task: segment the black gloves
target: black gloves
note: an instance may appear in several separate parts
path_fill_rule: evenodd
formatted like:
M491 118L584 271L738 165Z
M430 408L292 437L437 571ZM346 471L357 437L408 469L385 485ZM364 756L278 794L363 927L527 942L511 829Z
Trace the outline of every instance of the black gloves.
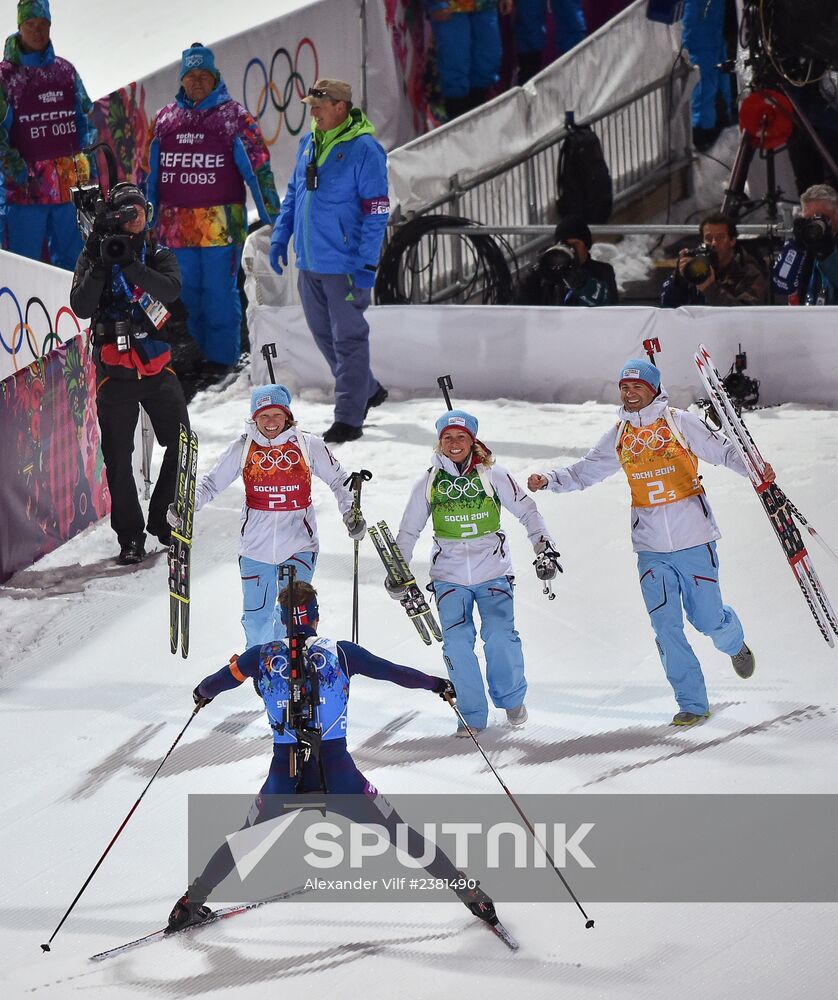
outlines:
M195 687L192 693L193 700L198 708L202 708L209 704L214 699L205 697L200 694L200 685Z
M456 701L456 692L452 683L446 678L438 678L434 687L432 690L444 700L448 700L450 698Z

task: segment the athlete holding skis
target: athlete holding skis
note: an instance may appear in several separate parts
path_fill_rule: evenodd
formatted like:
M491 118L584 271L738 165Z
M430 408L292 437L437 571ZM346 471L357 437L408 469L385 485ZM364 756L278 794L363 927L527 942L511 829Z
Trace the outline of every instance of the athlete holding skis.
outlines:
M242 623L249 648L286 635L276 606L279 567L286 564L294 565L298 579L310 581L314 573L319 546L311 488L312 474L324 481L333 492L351 540L362 539L367 528L363 517L353 509L353 494L344 484L348 476L320 437L298 430L290 408L291 394L284 385L270 384L254 388L251 394L251 416L246 431L227 448L210 473L203 477L196 488L195 513L214 499L240 475L245 483L245 500L241 514L240 571L243 594ZM173 528L179 527L177 515L170 508L169 521Z
M733 443L708 429L696 415L670 407L658 368L644 359L629 359L623 367L618 381L622 403L617 422L578 463L543 474L533 473L527 481L531 491L546 489L559 493L587 489L623 468L632 491L632 542L637 555L641 589L666 674L680 709L671 722L677 726L690 726L711 715L702 669L684 633L682 607L692 625L713 640L716 648L730 656L737 675L746 679L754 673L754 655L745 643L742 626L734 610L721 602L715 540L721 536L697 473L699 459L727 467L747 478L748 472ZM766 464L765 481L774 482L774 470Z
M305 730L293 730L289 724L291 695L288 681L291 650L283 640L252 647L213 674L201 680L192 695L199 706L251 679L262 697L274 735L273 757L268 774L247 820L246 827L273 818L274 801L264 797L323 792L358 797L350 816L353 820L385 826L394 842L397 824L403 822L397 812L358 769L347 749L346 731L350 681L355 674L389 681L402 687L433 691L446 700L457 697L451 682L384 659L354 643L317 637L319 614L316 590L305 582L293 587L293 642L301 641L316 668L319 704L314 711L318 739L310 745ZM207 920L213 912L204 905L214 889L234 868L233 854L225 841L175 905L168 920L171 932ZM447 879L462 902L504 939L491 898L454 866L444 852L437 850L426 869L433 878ZM315 748L300 771L292 777L290 764L299 739ZM414 857L424 857L422 838L412 829L408 836L408 852ZM284 626L289 624L289 589L285 588L278 597Z
M495 707L506 709L507 719L513 727L522 726L528 718L524 701L527 689L521 641L514 624L513 574L506 536L500 526L500 507L510 510L524 526L536 553L535 567L539 580L553 580L559 567L553 542L537 507L506 469L497 465L489 449L477 440L478 418L461 410L448 410L435 424L440 439L429 470L416 482L403 515L396 541L408 563L429 515L433 522L434 542L430 572L443 634L443 652L450 679L457 684L460 711L473 732L486 728L489 710L480 669L474 650L476 635L472 616L475 605L479 611L489 693ZM388 579L385 583L391 596L400 599L404 591ZM467 737L469 731L460 725L455 735Z

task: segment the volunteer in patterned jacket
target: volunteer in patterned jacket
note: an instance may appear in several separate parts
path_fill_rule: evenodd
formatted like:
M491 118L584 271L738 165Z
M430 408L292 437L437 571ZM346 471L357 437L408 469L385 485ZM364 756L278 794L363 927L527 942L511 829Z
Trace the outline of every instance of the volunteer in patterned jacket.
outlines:
M4 182L9 251L41 261L45 236L53 265L72 271L82 248L70 187L89 181L89 166L85 157L76 155L95 140L88 118L92 105L77 71L69 61L55 56L50 38L51 18L48 0L19 0L17 11L18 32L7 39L0 69L0 162L2 166L1 196Z
M440 417L435 426L440 439L429 470L415 483L400 524L397 543L408 563L429 515L432 519L434 539L430 573L443 634L443 653L451 682L457 687L459 710L472 729L479 732L488 725L488 706L479 664L474 651L476 636L472 613L476 604L480 617L488 690L495 708L503 708L512 727L522 726L528 717L524 701L527 689L522 644L514 623L513 574L507 539L500 525L501 506L512 512L524 526L536 553L536 573L543 581L556 577L558 553L534 502L503 467L497 465L489 449L477 439L478 419L462 410L450 410ZM400 598L404 591L389 580L384 583L392 597ZM468 737L467 729L459 727L456 735Z
M673 689L679 710L671 722L677 726L690 726L711 715L702 669L684 633L682 607L692 625L712 640L717 649L730 656L735 671L742 679L752 676L755 664L753 653L745 643L742 626L734 610L722 602L715 540L721 536L698 475L698 459L727 467L747 478L747 470L732 442L712 431L694 414L669 407L658 368L644 359L628 359L618 379L622 403L617 422L578 463L543 474L533 473L527 483L533 492L546 488L558 493L587 489L623 468L632 494L631 520L633 548L637 554L641 589L666 675ZM774 482L774 471L766 464L766 482Z
M323 436L328 443L339 443L359 438L369 408L382 404L388 395L370 369L369 328L364 313L368 307L389 214L388 188L385 151L373 137L375 130L360 108L353 107L351 86L342 80L319 79L302 102L311 106L312 131L301 139L294 168L271 239L270 264L280 276L287 265L289 240L294 236L299 293L309 328L335 379L335 421Z
M278 210L278 200L268 150L254 117L229 95L210 49L196 43L183 52L180 73L181 87L174 102L161 109L154 118L149 154L148 194L157 213L156 218L161 240L175 251L183 277L182 298L189 312L188 330L206 358L206 369L219 374L234 366L240 357L241 305L236 281L247 229L245 184L250 190L262 223L271 224Z
M203 477L196 489L196 513L241 475L246 490L241 516L240 569L243 594L243 624L248 647L286 637L277 602L280 565L294 565L297 580L309 582L313 577L319 548L316 519L311 494L312 474L323 480L333 492L351 539L360 540L366 532L365 520L352 511L353 494L343 485L348 475L319 437L298 430L290 408L291 394L283 385L271 384L254 388L251 395L251 418L246 431L227 448L210 473ZM168 522L177 529L179 522L172 506Z

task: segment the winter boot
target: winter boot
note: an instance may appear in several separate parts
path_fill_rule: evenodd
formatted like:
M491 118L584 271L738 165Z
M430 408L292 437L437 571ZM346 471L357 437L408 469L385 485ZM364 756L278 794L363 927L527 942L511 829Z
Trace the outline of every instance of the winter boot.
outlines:
M145 558L145 536L144 534L121 545L120 552L116 560L119 565L131 565L140 563Z
M469 730L464 726L458 725L454 735L459 738L469 738ZM476 735L483 732L485 727L481 727L471 726L471 732Z
M386 401L389 395L388 390L379 384L379 388L376 391L367 401L364 417L368 415L370 409L379 406Z
M755 659L754 655L747 645L743 643L742 647L736 655L731 657L733 667L737 675L741 678L745 679L749 678L753 675L755 667Z
M521 705L511 709L506 709L507 720L513 728L520 728L525 724L528 718L528 713L525 705L522 703Z
M672 722L673 726L687 727L695 725L705 718L709 718L711 712L707 711L701 715L686 711L681 711L674 716Z
M362 436L362 427L356 427L340 421L335 421L332 425L323 435L323 440L328 443L336 444L358 439Z
M205 922L212 914L212 910L204 904L209 893L199 879L195 879L181 898L177 901L168 918L168 932L174 932L186 927Z
M479 888L479 881L469 878L461 871L459 875L463 882L473 883L474 888L467 888L455 889L456 895L474 915L492 925L498 923L498 918L496 914L493 901L484 891Z

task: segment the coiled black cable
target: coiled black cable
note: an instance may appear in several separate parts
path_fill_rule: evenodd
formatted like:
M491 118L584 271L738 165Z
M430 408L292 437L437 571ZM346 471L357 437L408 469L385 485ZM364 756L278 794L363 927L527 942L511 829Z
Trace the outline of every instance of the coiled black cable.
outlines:
M483 233L479 224L464 218L441 214L419 216L397 227L386 243L379 266L375 287L376 303L383 304L437 303L456 299L467 303L479 296L480 304L510 304L514 297L513 281L507 256L515 263L515 254L508 241L502 237ZM441 272L439 239L459 241L462 266L460 275ZM469 227L469 232L459 235L440 236L437 230L451 227ZM453 254L447 254L448 262L454 259ZM425 244L420 255L420 245L424 239ZM434 287L441 281L444 288Z

